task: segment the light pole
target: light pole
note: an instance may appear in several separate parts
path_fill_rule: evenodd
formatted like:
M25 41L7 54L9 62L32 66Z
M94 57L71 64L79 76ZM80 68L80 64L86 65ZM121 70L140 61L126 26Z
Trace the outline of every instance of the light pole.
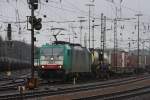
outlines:
M85 5L89 7L89 49L90 47L90 34L91 28L90 23L91 19L90 21L91 13L91 6L95 6L92 4L87 4Z

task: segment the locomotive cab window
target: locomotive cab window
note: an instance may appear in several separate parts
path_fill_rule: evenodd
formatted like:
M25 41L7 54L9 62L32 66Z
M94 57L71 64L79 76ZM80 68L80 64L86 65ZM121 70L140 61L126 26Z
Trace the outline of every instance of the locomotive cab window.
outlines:
M59 48L55 47L56 48L50 47L48 48L42 48L41 51L41 57L40 61L41 59L41 64L63 64L63 48Z

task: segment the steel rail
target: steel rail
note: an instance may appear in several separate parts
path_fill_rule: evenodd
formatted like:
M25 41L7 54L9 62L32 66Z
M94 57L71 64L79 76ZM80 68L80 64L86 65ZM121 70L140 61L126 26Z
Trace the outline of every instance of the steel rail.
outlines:
M120 100L130 98L137 96L140 96L141 95L150 93L150 86L147 86L143 87L134 89L121 92L112 93L112 94L99 95L86 97L74 99L72 100Z

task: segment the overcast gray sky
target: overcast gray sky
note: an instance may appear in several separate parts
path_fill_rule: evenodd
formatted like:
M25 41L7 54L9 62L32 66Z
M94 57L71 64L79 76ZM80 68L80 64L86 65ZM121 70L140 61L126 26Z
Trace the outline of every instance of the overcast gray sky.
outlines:
M88 8L85 4L93 3L95 5L91 10L91 20L93 16L97 18L100 18L101 13L105 13L103 14L108 18L115 19L116 7L118 8L117 13L118 13L118 17L121 15L122 18L136 18L135 14L136 14L140 13L144 15L140 18L140 31L141 35L140 36L142 40L147 39L150 37L148 28L150 19L150 8L149 3L150 5L150 0L95 0L92 2L93 0L48 0L48 3L44 2L47 0L40 0L39 9L35 11L35 15L42 18L43 24L42 30L39 31L40 34L36 34L37 40L36 45L40 45L47 42L54 41L52 34L57 34L58 30L53 31L49 30L53 27L61 28L65 28L67 30L61 32L63 35L58 36L58 40L63 40L68 41L70 40L71 42L80 43L80 32L79 28L76 28L80 25L78 16L79 17L86 17L83 19L87 20L87 21L82 24L84 28L83 27L82 34L82 45L84 45L84 38L88 38ZM7 23L12 23L13 30L13 39L16 40L24 40L29 43L30 43L30 33L27 29L26 24L26 16L30 16L30 10L27 3L27 0L1 0L0 3L0 31L1 31L0 35L2 35L4 39L5 38ZM119 42L118 43L120 48L126 49L128 48L128 44L127 40L130 38L131 39L137 39L137 29L135 29L135 25L137 25L137 19L134 19L134 20L118 22L118 38ZM107 47L113 47L113 21L107 21L107 29L108 29L112 28L112 30L108 31L107 32L106 36L107 42ZM95 48L99 47L100 33L100 27L96 27L95 30ZM136 42L133 41L131 44L133 48L133 49L137 47ZM61 23L51 22L54 21L60 22L65 21L74 21L76 22ZM100 25L100 20L96 19L94 24ZM20 26L21 28L21 35L18 34L19 28ZM12 22L17 22L15 21L20 21L24 23L14 23ZM78 38L73 38L76 33ZM124 26L124 29L121 29L121 26ZM147 43L145 43L146 46L150 45ZM46 15L47 17L45 18L42 16ZM120 12L120 6L121 7L121 14ZM75 28L69 28L71 27L77 27ZM121 1L121 6L120 4Z

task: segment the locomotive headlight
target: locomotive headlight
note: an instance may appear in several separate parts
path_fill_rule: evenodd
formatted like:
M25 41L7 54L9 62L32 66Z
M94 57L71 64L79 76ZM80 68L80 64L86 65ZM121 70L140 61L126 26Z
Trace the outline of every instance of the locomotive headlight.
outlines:
M60 64L59 68L61 69L62 67Z
M54 58L52 57L49 59L54 60Z
M40 66L43 68L44 68L44 66Z

